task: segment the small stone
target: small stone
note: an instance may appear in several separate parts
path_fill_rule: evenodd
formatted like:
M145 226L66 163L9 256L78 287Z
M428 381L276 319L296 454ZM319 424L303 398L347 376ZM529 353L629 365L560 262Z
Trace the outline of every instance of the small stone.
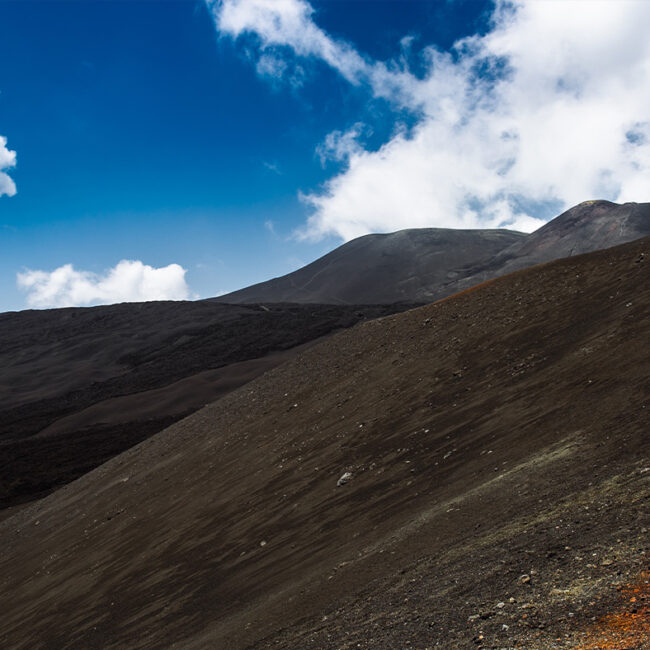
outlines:
M351 472L346 472L338 479L337 483L337 486L342 486L349 482L352 478L353 476Z
M267 543L265 540L262 540L260 543L260 547L264 547Z
M500 602L498 603L497 603L496 607L500 609L506 606L504 602Z
M530 583L531 579L530 575L526 574L524 574L519 577L519 582L523 583L521 584L526 584Z

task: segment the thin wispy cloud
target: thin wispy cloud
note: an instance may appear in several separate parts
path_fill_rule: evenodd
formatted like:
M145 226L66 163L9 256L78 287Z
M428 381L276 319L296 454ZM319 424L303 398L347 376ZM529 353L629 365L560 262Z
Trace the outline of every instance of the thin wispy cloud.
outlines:
M76 269L69 263L52 271L28 270L17 274L17 283L19 288L27 293L26 300L28 306L35 308L47 308L95 305L158 300L184 300L197 297L192 296L185 279L186 270L177 264L171 264L165 267L155 268L138 261L122 260L114 267L101 274Z
M0 196L6 195L8 196L12 196L16 194L16 186L14 182L6 172L16 165L16 152L7 148L7 138L3 136L0 136Z
M260 58L263 74L269 69L283 73L291 62L283 48L290 47L298 57L315 57L330 65L351 82L357 83L366 68L366 63L353 47L343 42L333 40L312 21L313 10L309 3L299 0L260 0L230 1L206 0L212 12L219 32L236 38L244 33L256 34L260 43Z
M317 25L318 16L306 0L227 0L209 3L220 34L235 39L247 35L257 41L258 60L270 55L289 69L302 59L316 60L332 68L350 83L393 103L396 125L406 110L416 121L411 130L399 129L380 147L368 151L353 131L334 132L315 148L319 157L338 160L341 168L320 188L301 196L312 212L299 235L310 239L334 234L346 240L369 232L428 226L465 228L502 226L531 232L561 209L590 198L605 198L616 201L644 201L650 184L650 41L646 35L650 17L650 3L567 0L561 3L497 0L488 33L461 39L448 53L431 45L414 54L412 42L395 61L375 61L357 51L353 45L330 36ZM426 73L415 76L408 68L409 55L426 61Z
M264 160L263 165L268 171L275 173L273 174L282 175L282 172L283 173L277 163L265 161Z

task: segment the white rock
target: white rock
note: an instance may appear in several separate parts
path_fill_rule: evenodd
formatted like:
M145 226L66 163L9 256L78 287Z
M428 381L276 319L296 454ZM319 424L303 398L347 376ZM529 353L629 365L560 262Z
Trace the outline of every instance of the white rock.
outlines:
M351 480L353 476L351 472L346 472L338 479L337 484L337 486L341 486L346 484L347 483Z

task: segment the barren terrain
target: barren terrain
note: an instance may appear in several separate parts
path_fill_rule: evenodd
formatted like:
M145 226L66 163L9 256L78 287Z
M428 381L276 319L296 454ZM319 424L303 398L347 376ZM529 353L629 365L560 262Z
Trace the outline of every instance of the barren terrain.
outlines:
M529 235L507 230L462 230L431 228L405 230L387 234L370 234L350 241L308 265L286 275L233 292L213 300L241 304L268 301L285 301L303 303L317 302L338 304L390 303L398 301L414 301L426 303L448 296L492 278L541 263L611 247L650 235L650 203L631 203L617 204L603 200L592 200L577 204Z
M208 301L132 303L82 309L61 309L0 314L0 507L6 517L10 508L43 496L282 362L315 340L363 320L406 309L408 305L349 307L318 305L224 305Z
M10 648L453 648L648 648L648 541L650 365L650 238L520 271L425 307L359 324L321 342L0 523L0 646Z

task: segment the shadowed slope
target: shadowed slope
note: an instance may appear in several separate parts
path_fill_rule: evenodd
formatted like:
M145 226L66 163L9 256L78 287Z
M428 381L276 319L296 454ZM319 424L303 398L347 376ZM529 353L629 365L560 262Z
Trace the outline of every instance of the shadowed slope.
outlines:
M631 579L643 560L647 465L650 315L649 239L522 271L421 309L365 323L332 337L1 523L0 645L7 647L349 648L443 647L566 647L588 633L592 617L608 611L619 598L612 587ZM346 470L353 478L340 488L336 482Z
M77 477L138 442L286 360L301 347L325 335L363 320L403 310L406 306L361 307L313 305L229 305L204 301L132 303L81 309L63 309L0 314L0 499L1 508L36 498Z

